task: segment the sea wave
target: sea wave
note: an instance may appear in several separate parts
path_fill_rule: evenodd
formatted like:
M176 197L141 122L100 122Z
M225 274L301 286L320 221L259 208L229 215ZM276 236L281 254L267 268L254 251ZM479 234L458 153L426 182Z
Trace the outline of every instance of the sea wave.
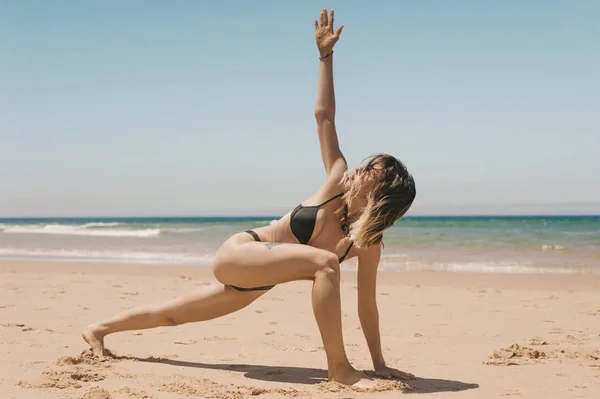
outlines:
M559 267L554 268L544 267L537 267L530 264L503 262L467 262L463 263L435 263L433 266L434 271L465 273L481 273L504 274L573 274L580 273L584 270L577 270L569 268Z
M553 244L545 244L543 245L542 246L542 250L545 251L564 251L566 248L567 247L563 245Z
M381 270L389 271L412 272L435 272L458 273L510 274L599 274L600 270L591 268L546 267L537 266L532 262L511 262L482 260L481 262L443 262L405 261L393 260L382 258Z
M211 264L214 257L210 255L169 252L122 251L75 249L53 249L31 248L12 248L0 248L0 258L9 259L34 260L61 261L98 262L113 262L130 263L153 264L183 264L206 265Z
M114 227L122 225L122 223L116 222L91 222L83 225L81 226L86 228L103 227Z
M168 234L186 234L204 232L215 228L212 226L199 226L195 227L160 227L161 233Z
M127 228L113 228L119 226L119 224L107 223L89 223L81 225L51 224L25 225L0 225L0 232L12 234L40 234L63 235L93 236L112 237L135 237L146 238L159 236L162 231L158 228L145 228L141 229Z

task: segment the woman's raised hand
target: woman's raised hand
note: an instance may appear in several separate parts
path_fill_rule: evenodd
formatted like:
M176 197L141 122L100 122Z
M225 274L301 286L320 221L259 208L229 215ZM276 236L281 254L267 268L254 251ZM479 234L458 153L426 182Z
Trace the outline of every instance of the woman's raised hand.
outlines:
M314 23L316 34L316 41L321 57L324 57L330 54L339 38L344 26L340 25L334 33L334 10L331 10L328 15L327 9L322 9L320 16L320 23L316 19Z

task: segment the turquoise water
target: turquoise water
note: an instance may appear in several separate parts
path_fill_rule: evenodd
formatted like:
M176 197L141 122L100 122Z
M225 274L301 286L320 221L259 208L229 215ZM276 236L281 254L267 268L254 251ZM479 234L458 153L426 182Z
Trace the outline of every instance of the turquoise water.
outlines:
M600 273L600 216L480 216L416 217L404 218L386 233L381 269L403 271L426 270L452 272L557 273ZM190 264L202 266L210 265L215 250L230 234L250 228L267 225L279 217L241 217L83 218L0 219L0 259L33 259L99 262L103 261L157 264ZM356 261L345 262L344 267L351 269L356 267Z

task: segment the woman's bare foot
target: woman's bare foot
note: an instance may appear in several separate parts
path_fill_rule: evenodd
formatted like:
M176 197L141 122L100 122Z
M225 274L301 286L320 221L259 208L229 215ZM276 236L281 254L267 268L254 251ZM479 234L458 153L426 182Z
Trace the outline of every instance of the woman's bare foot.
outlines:
M90 346L93 352L97 356L102 357L107 355L107 352L104 346L104 342L103 341L104 335L100 334L97 327L95 325L91 325L86 327L82 333L82 337Z

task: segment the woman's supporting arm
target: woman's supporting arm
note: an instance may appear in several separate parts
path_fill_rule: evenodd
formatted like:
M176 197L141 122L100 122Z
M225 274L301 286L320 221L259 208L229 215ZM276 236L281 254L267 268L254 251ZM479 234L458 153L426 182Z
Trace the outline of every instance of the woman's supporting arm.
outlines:
M374 369L385 367L385 363L382 352L379 324L379 315L376 300L376 289L377 271L380 260L380 248L367 249L363 254L359 255L359 263L357 279L358 285L358 313L361 326L372 358Z
M361 326L368 345L376 375L385 378L414 379L414 375L399 370L386 365L382 352L379 324L379 314L376 301L376 289L377 271L381 256L381 249L379 248L366 249L363 253L359 255L358 278L358 310Z

